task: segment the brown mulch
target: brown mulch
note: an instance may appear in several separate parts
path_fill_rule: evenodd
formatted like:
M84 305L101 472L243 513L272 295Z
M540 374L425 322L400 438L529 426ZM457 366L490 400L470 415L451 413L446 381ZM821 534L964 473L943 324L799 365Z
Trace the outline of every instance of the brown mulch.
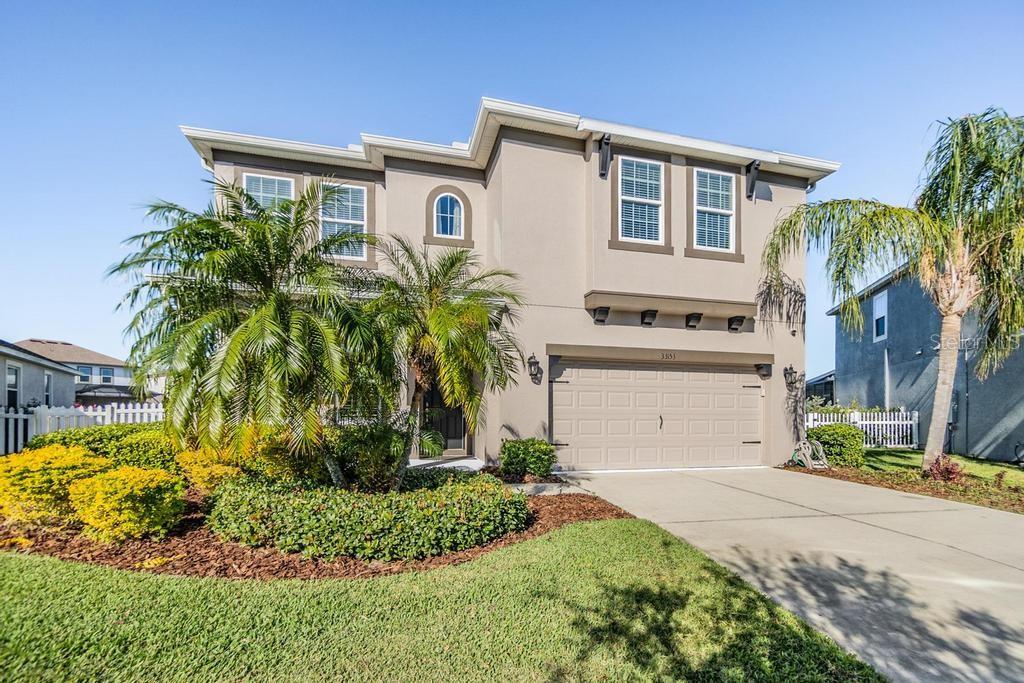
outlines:
M800 467L786 467L788 470L830 478L971 504L1020 514L1024 514L1024 495L1019 486L1007 485L1000 489L992 483L967 474L960 482L946 482L922 477L915 472L903 471L884 471L874 472L853 468L831 468L823 470L813 470Z
M584 494L562 494L530 497L531 524L522 532L508 535L486 545L442 556L413 561L370 562L349 558L328 562L306 558L294 553L283 553L273 548L251 548L235 543L222 541L203 525L204 516L199 502L193 498L181 524L162 540L136 540L117 545L106 545L90 540L72 529L18 529L0 525L0 549L48 555L62 559L144 572L182 576L240 579L275 579L366 578L464 563L493 550L534 538L573 522L631 518L630 514L598 497Z

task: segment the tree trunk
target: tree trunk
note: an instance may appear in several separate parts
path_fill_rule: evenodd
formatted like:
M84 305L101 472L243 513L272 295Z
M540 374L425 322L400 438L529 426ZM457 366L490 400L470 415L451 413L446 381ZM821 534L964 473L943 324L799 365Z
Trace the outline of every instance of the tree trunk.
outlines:
M962 316L957 314L948 314L943 317L940 330L940 345L938 359L938 371L931 418L922 465L922 469L926 470L942 455L947 427L961 339Z
M412 431L410 447L408 450L410 456L418 456L419 450L421 427L423 420L423 405L425 392L417 380L415 384L410 406L410 417L412 421Z

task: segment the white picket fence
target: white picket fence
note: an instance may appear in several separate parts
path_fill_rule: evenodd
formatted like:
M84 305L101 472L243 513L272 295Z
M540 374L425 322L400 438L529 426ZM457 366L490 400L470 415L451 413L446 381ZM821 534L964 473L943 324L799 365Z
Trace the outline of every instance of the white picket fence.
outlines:
M822 413L810 412L806 414L806 424L807 428L830 424L843 423L855 425L864 433L864 446L904 447L917 448L919 444L919 417L917 411L855 411L841 413Z
M70 428L121 423L146 423L160 421L164 418L164 407L158 403L124 403L102 406L78 407L39 407L21 410L0 408L0 456L19 452L33 436Z

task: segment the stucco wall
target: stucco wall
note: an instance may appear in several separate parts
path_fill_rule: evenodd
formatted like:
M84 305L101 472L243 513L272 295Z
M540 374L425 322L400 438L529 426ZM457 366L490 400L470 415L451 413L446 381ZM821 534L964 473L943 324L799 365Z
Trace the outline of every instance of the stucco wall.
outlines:
M56 406L72 406L75 401L75 393L74 376L70 373L52 370L22 359L10 359L0 355L0 406L7 407L16 407L6 405L7 396L6 385L7 365L12 362L21 368L21 383L18 407L22 407L34 400L40 405L44 403L44 372L51 372L53 377L51 405Z

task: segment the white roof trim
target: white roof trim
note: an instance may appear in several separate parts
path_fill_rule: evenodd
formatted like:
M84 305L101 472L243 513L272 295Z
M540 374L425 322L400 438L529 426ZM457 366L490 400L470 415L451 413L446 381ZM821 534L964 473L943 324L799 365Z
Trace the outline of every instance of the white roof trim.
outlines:
M385 157L417 159L452 165L483 169L486 165L501 125L551 132L573 138L612 136L614 142L645 148L741 164L756 160L763 162L762 168L805 178L813 183L837 170L840 163L793 154L756 149L593 119L570 113L484 97L481 102L469 142L455 142L448 145L377 135L361 134L361 144L352 144L344 148L184 126L180 129L200 156L207 169L212 167L214 149L265 155L326 164L353 166L383 170Z
M0 356L6 356L17 360L42 366L51 369L72 374L78 374L77 369L59 362L51 360L29 351L4 345L0 345Z

